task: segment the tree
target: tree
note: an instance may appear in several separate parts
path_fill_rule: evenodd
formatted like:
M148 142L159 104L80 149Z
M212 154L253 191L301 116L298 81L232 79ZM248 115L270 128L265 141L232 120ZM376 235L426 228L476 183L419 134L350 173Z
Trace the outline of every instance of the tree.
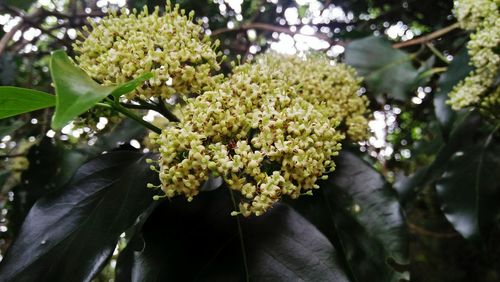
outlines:
M114 279L120 281L180 280L279 281L401 281L497 281L499 276L498 241L500 188L498 66L498 2L491 0L431 1L182 1L166 5L161 1L34 1L5 1L0 4L0 86L0 201L2 205L0 281L82 281Z

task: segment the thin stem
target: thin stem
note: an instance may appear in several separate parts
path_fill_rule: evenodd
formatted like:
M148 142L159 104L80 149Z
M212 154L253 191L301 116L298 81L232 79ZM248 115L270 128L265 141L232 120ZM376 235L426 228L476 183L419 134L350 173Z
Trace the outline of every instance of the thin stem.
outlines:
M98 106L108 108L113 108L110 104L106 103L100 103L100 102L95 105Z
M240 220L239 215L236 215L236 218L239 236L240 240L240 244L243 258L243 262L245 271L246 279L244 279L248 282L250 281L250 277L249 273L247 260L244 240L243 235L243 233ZM237 205L235 200L234 195L230 187L227 187L231 196L231 199L235 210L237 210Z
M490 147L489 146L491 143L493 139L494 135L500 128L500 124L498 125L496 125L494 129L492 131L487 138L486 143L485 141L484 148Z
M108 100L113 109L114 109L126 116L141 124L142 125L156 133L159 134L161 133L161 129L148 122L144 120L140 117L133 113L133 112L122 106L116 101L116 102L108 98Z
M126 108L133 109L141 109L143 110L148 109L152 109L152 107L141 105L132 104L128 103L120 103L120 105Z
M451 25L438 30L426 35L410 40L393 44L393 48L401 48L409 46L416 45L428 42L432 40L440 37L453 30L460 27L458 22Z
M444 55L431 43L426 43L426 45L431 51L434 55L442 61L447 64L450 64L449 60L444 57Z
M124 103L121 104L129 108L144 109L148 109L153 110L161 114L162 115L170 121L176 122L180 122L180 119L167 109L163 101L160 98L158 103L154 103L152 100L150 104L149 102L143 100L139 100L140 105L128 104L124 105Z
M428 70L419 75L420 78L424 78L429 77L437 73L441 73L447 71L447 67L437 67Z
M163 100L160 99L158 103L159 104L156 104L159 114L160 113L166 118L170 121L176 122L180 122L180 119L167 109L163 101Z

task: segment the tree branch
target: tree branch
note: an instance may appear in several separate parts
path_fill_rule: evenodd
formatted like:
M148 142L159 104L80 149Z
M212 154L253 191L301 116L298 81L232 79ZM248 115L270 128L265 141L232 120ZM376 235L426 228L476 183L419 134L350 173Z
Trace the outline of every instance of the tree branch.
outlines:
M393 44L393 48L401 48L414 45L423 44L440 37L449 32L457 28L459 28L459 23L455 23L451 25L438 30L431 33L411 40L400 42Z
M253 29L269 31L283 33L291 35L299 35L315 37L319 39L323 40L327 42L331 45L336 44L343 45L343 43L332 40L329 36L321 33L317 33L313 35L309 35L303 34L297 31L292 31L287 27L278 26L271 24L264 23L260 23L256 22L257 23L251 23L240 26L232 29L228 28L223 28L215 30L212 32L211 36L217 36L224 33L233 32L237 32L249 30Z

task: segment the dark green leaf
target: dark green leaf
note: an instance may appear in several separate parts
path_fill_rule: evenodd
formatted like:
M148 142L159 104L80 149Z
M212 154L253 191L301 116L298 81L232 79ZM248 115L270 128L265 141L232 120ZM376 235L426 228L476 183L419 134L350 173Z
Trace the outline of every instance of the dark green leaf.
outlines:
M336 161L336 171L330 175L328 180L320 183L321 189L311 198L302 198L297 208L341 249L354 281L398 281L404 278L408 279L408 273L403 273L403 269L408 262L408 252L409 244L403 212L392 189L388 185L382 176L361 159L347 151L342 151Z
M28 151L26 157L29 163L28 169L22 171L20 183L11 190L14 194L13 209L10 215L10 231L16 234L19 230L24 219L35 202L40 198L45 196L59 188L69 180L79 166L83 164L84 160L82 155L76 151L70 150L55 142L50 138L43 138L39 143L31 147ZM64 160L72 160L74 163L65 162Z
M102 155L81 167L68 185L57 193L37 201L25 220L17 240L13 243L0 266L0 275L4 281L88 281L101 269L112 252L119 237L152 202L152 192L146 188L147 182L156 182L157 174L151 171L145 161L146 156L137 152L119 151Z
M394 49L388 41L379 37L370 36L362 39L352 41L346 48L346 63L354 67L360 75L364 77L369 89L377 93L386 93L389 97L400 100L407 100L418 76L418 72L411 64L412 57L406 53L400 50Z
M200 191L209 192L207 191L212 191L221 187L223 183L223 179L220 177L216 177L212 175L211 175L208 180L204 183L200 189Z
M7 86L0 86L0 119L17 115L53 106L55 105L55 96L47 93L31 89Z
M452 110L450 106L445 103L448 99L448 95L456 84L468 75L472 68L469 64L469 57L466 48L463 48L454 58L449 66L447 71L441 75L438 84L438 92L435 94L433 102L436 116L445 134L444 137L448 137L449 132L456 117L456 111Z
M99 84L90 78L84 71L73 64L73 63L64 51L60 50L53 53L51 59L51 73L52 79L55 85L56 97L56 109L52 123L52 128L59 129L76 117L86 111L105 98L110 95L118 97L133 90L146 80L152 77L152 73L147 73L135 79L123 84L116 86L104 86Z
M1 139L5 136L10 134L25 124L26 123L20 120L16 120L14 121L8 125L0 125L0 139Z
M145 224L144 233L145 248L141 251L135 251L130 277L135 281L245 281L245 273L235 217L229 215L233 209L227 189L218 189L214 191L200 194L189 204L183 199L175 199L171 202L164 202ZM287 206L280 204L261 217L241 218L248 270L252 281L347 281L344 272L338 265L334 248L324 235L297 213Z
M450 160L447 168L442 178L436 186L436 189L441 201L442 209L447 219L462 236L479 244L487 242L493 229L499 226L500 210L500 147L498 143L487 146L481 144L472 146L460 151L456 152Z
M480 116L474 112L470 112L465 115L459 115L455 121L450 133L448 140L441 145L433 161L430 165L423 167L406 179L401 178L395 185L396 190L404 197L402 199L404 203L412 199L413 196L417 195L417 191L430 183L439 179L446 168L450 159L454 153L472 144L478 132L477 130L481 122Z
M11 5L17 7L21 9L27 10L34 2L37 2L34 0L3 0L1 1L5 1L6 4Z

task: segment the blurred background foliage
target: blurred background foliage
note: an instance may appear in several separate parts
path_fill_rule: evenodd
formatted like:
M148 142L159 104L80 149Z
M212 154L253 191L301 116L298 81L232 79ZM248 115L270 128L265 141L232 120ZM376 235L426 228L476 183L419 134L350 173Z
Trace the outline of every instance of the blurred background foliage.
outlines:
M410 263L408 267L413 281L500 281L499 232L498 193L498 136L478 114L470 111L454 112L444 103L451 88L470 71L465 45L468 35L465 31L448 27L456 22L451 12L452 0L342 0L334 1L298 0L179 0L180 6L188 11L195 10L196 18L202 21L206 33L221 41L221 50L231 59L251 60L255 55L269 49L288 54L317 50L355 67L364 78L365 87L361 90L369 99L373 115L370 122L371 138L353 149L380 172L396 189L407 217L407 227L410 233ZM135 123L126 121L117 125L101 117L94 117L96 129L71 125L58 132L50 129L51 108L0 121L0 256L8 248L30 208L36 200L66 183L80 165L102 151L111 150L117 146L139 148L145 132ZM80 29L87 24L87 17L98 19L111 10L161 6L164 0L0 0L0 85L12 85L52 92L48 64L51 51L62 48L72 55L72 43ZM480 208L490 215L489 222L463 228L457 222L464 222ZM95 281L107 281L114 273L115 257ZM480 180L489 192L470 191L467 181L477 186ZM423 40L420 36L444 29L448 32ZM478 197L477 206L470 206L466 199ZM451 174L463 175L463 179L444 177ZM481 166L466 167L480 161ZM467 236L471 233L481 233L481 236ZM223 67L226 72L231 68L229 64Z

